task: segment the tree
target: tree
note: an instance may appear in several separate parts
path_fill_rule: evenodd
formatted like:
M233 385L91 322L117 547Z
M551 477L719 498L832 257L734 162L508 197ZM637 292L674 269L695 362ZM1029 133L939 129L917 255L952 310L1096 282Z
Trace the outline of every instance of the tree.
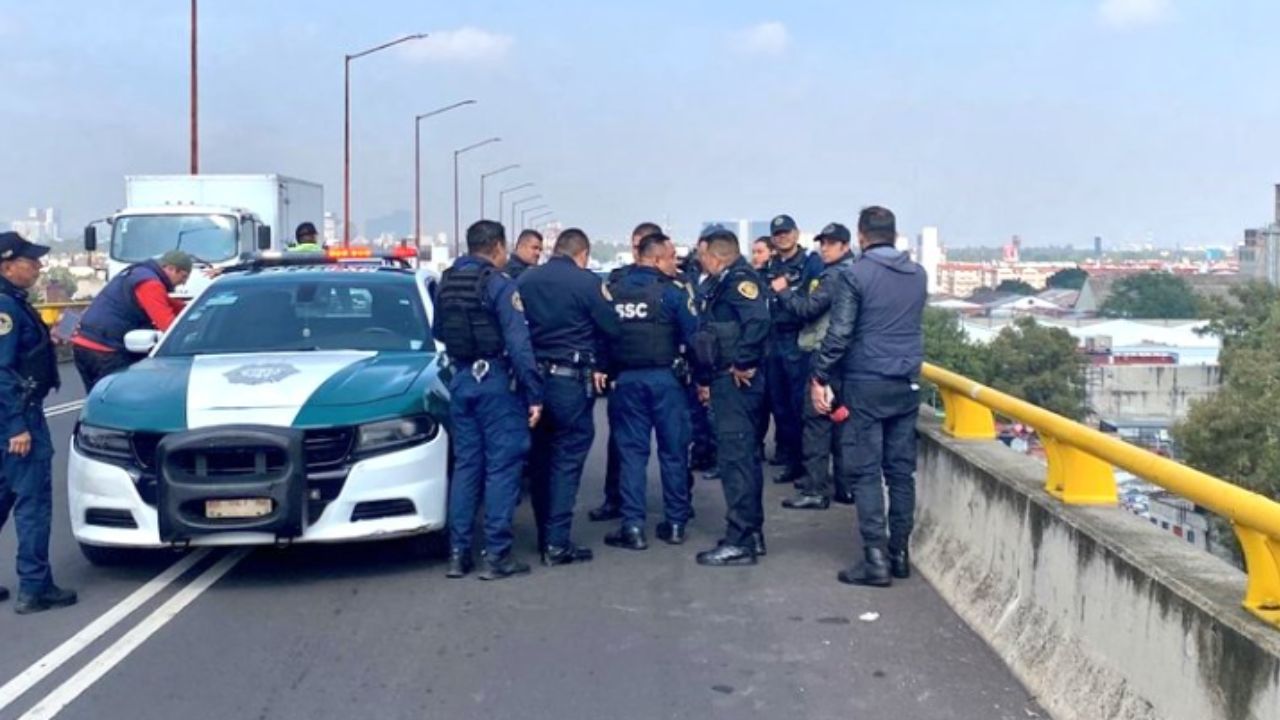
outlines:
M41 280L44 298L51 302L67 302L77 293L78 284L75 278L67 268L61 267L56 267L46 271Z
M1082 288L1088 277L1088 273L1082 269L1078 268L1066 268L1056 272L1047 278L1046 283L1047 288L1078 290Z
M1045 327L1026 316L1003 328L987 349L985 380L992 387L1072 419L1080 419L1085 415L1084 358L1077 350L1077 342L1065 329Z
M1209 320L1208 326L1199 332L1203 334L1218 336L1222 341L1224 350L1229 351L1237 342L1245 339L1267 321L1275 305L1280 302L1280 288L1259 280L1232 287L1229 291L1230 299L1216 297L1206 298L1203 305L1204 314Z
M1106 318L1178 319L1199 317L1201 312L1201 302L1185 278L1162 272L1147 272L1128 276L1119 280L1113 285L1111 293L1100 308L1100 314Z
M1015 279L1009 279L1000 282L996 289L997 292L1006 293L1012 293L1026 296L1035 295L1037 291L1034 287L1024 281Z
M986 362L984 348L971 342L965 332L957 313L939 308L926 307L923 316L923 328L924 348L926 361L952 371L980 381L984 379Z

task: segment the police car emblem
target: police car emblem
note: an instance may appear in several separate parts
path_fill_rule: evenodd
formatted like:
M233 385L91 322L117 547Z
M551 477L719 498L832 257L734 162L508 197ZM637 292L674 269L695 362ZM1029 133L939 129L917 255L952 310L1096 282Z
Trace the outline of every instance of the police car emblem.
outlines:
M518 291L513 292L511 302L513 307L518 311L524 313L524 308L523 303L520 295Z
M0 313L0 337L9 334L12 330L14 325L11 317L6 313Z
M298 368L286 363L261 363L237 367L223 374L231 384L256 385L274 383L299 372Z
M759 291L758 287L754 282L748 281L743 281L738 284L737 289L740 295L749 300L755 300L759 295Z

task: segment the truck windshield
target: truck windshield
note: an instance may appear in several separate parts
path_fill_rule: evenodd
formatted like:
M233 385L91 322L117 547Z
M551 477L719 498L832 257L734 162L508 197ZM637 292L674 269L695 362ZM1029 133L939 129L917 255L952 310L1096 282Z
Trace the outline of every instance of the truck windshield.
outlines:
M110 257L121 262L138 262L158 257L170 250L180 249L205 262L219 262L235 257L237 249L237 219L229 215L137 215L118 218L114 223Z

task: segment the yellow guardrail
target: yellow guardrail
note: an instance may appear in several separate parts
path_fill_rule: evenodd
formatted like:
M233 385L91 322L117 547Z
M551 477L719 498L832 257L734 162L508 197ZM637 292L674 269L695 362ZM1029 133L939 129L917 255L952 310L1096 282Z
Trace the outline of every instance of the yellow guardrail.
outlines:
M90 302L62 302L58 303L47 303L34 305L45 324L52 326L57 323L63 312L67 310L83 310L89 306Z
M1209 509L1231 521L1244 553L1248 578L1243 607L1272 625L1280 626L1280 503L1133 445L942 368L925 363L922 376L937 386L945 407L944 430L954 437L964 439L992 439L996 437L994 412L1035 428L1045 448L1048 461L1046 491L1068 504L1115 505L1118 501L1113 468L1118 467Z

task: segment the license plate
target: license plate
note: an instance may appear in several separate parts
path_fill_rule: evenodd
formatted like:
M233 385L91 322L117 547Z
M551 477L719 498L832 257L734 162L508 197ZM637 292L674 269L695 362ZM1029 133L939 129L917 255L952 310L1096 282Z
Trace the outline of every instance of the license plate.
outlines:
M246 499L208 500L205 504L206 517L211 519L234 518L253 518L267 516L272 510L272 500L268 498L248 498Z

